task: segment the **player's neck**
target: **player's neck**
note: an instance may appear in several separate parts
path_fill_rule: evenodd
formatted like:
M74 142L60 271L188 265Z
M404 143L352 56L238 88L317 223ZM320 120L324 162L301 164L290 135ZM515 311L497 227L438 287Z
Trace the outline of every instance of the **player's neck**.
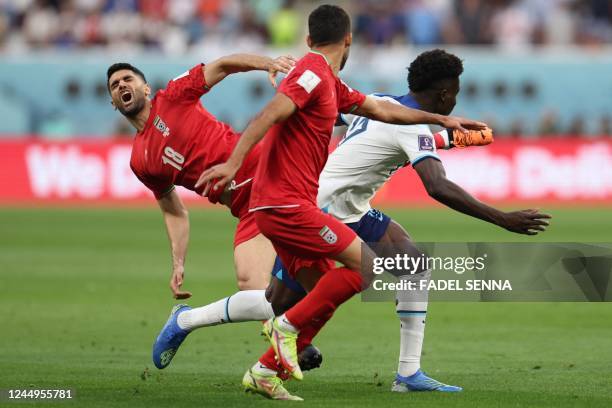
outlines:
M330 66L336 77L339 73L344 53L344 48L335 44L325 46L316 46L311 48L311 52L313 52L322 55Z
M128 120L135 129L139 132L143 130L148 120L151 110L151 101L147 99L143 108L135 117L127 117Z

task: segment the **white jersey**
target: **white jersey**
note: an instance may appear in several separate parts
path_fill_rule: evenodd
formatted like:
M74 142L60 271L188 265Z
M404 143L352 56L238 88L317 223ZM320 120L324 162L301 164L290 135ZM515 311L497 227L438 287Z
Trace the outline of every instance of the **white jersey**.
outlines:
M343 115L343 120L349 127L345 136L336 149L329 157L319 179L318 206L345 223L357 222L371 209L370 202L382 185L399 169L409 164L413 165L427 157L438 158L433 134L427 125L393 125L353 115ZM387 96L375 96L394 103L401 104L395 98Z

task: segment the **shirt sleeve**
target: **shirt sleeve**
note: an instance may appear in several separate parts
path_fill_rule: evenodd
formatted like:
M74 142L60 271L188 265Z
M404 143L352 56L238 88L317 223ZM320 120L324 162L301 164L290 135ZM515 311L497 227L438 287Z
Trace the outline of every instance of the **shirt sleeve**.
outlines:
M396 136L396 142L406 154L412 166L427 158L433 158L437 160L440 160L436 150L436 146L433 134L432 133L427 126L398 125L395 136Z
M338 111L344 114L350 113L361 106L365 100L366 96L360 92L351 88L343 81L337 78L336 85L336 89L338 101Z
M309 69L300 69L294 68L289 74L281 83L278 91L284 94L292 100L300 110L305 107L312 101L316 99L321 81L321 77Z
M139 180L152 192L157 200L161 199L161 198L169 193L175 189L175 186L166 182L162 182L162 181L140 176L139 174L134 173Z
M168 84L165 90L166 97L171 100L180 101L195 101L209 91L209 88L206 83L203 71L204 64L199 64L189 70L168 82Z

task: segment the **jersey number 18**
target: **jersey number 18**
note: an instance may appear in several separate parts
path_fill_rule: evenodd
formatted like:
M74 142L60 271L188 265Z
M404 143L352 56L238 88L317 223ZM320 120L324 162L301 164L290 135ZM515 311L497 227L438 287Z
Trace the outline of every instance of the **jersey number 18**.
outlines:
M174 150L170 146L166 146L164 150L164 156L162 156L162 161L164 164L168 164L180 171L182 170L182 165L185 160L184 156Z

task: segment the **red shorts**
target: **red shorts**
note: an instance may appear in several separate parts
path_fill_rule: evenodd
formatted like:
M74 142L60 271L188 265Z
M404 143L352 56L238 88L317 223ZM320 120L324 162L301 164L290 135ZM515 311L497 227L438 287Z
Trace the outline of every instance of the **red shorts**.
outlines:
M260 230L272 243L278 255L292 277L296 277L296 272L302 268L315 267L324 273L335 265L329 258L334 257L346 249L357 236L355 232L332 216L325 213L312 204L306 203L294 208L272 208L254 211L256 223Z
M239 219L234 238L234 248L243 243L253 238L260 233L254 218L254 214L249 212L249 204L253 180L259 159L261 147L258 143L247 156L229 188L231 192L231 213Z
M251 239L261 233L255 221L255 217L254 213L248 213L244 217L240 217L236 229L234 239L234 248L243 243Z

